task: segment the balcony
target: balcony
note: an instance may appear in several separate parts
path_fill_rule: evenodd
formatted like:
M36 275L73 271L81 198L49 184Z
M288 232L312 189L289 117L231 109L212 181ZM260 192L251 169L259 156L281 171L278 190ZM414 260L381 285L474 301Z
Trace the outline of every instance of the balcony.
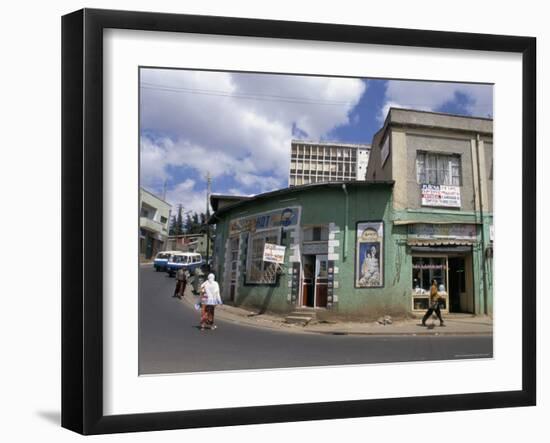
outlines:
M167 228L161 223L146 217L141 216L143 217L140 217L140 228L141 228L160 234L164 236L168 234Z

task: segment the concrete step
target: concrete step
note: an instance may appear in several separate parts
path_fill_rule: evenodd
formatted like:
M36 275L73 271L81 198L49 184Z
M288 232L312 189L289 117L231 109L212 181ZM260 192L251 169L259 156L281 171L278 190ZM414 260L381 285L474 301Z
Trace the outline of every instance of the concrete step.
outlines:
M308 324L312 319L312 317L302 316L291 315L293 314L286 316L285 321L287 323L294 324L298 324L304 326Z
M303 317L314 318L317 316L313 313L297 311L294 311L289 314L289 315L299 317Z

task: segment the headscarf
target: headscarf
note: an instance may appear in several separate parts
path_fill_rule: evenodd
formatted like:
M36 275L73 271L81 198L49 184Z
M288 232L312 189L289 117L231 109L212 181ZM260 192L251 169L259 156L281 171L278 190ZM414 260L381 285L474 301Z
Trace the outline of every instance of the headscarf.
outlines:
M211 305L222 304L219 287L218 283L215 280L214 274L210 273L208 276L206 281L201 285L204 290L204 296L203 303L207 305Z

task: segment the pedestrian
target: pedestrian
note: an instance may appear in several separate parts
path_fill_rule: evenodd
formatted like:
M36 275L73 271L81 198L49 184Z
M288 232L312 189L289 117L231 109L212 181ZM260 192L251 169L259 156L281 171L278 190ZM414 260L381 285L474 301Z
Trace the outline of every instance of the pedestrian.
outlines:
M214 316L215 306L222 304L218 282L217 284L214 274L210 273L206 281L201 286L201 321L200 328L203 332L207 326L208 327L213 330L218 327L214 324Z
M204 281L204 274L202 270L198 265L194 270L193 273L192 286L193 284L193 291L195 295L200 295L200 290L202 285Z
M440 306L440 299L438 289L437 281L432 279L432 285L430 289L429 307L422 320L422 325L426 327L426 320L435 312L440 322L440 326L444 326L444 322L441 315Z
M187 283L187 271L182 268L181 268L177 271L176 276L176 286L173 297L177 297L181 299L184 295Z

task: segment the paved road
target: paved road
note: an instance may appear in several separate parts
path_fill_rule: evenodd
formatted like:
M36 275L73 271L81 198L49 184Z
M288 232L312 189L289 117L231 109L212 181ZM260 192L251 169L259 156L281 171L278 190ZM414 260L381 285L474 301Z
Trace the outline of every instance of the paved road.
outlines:
M156 273L152 268L142 267L140 271L140 374L149 374L292 367L432 360L474 358L481 356L492 357L492 336L343 336L308 334L266 329L217 320L218 330L200 332L198 328L199 314L190 305L171 296L175 286L175 280L164 273Z

